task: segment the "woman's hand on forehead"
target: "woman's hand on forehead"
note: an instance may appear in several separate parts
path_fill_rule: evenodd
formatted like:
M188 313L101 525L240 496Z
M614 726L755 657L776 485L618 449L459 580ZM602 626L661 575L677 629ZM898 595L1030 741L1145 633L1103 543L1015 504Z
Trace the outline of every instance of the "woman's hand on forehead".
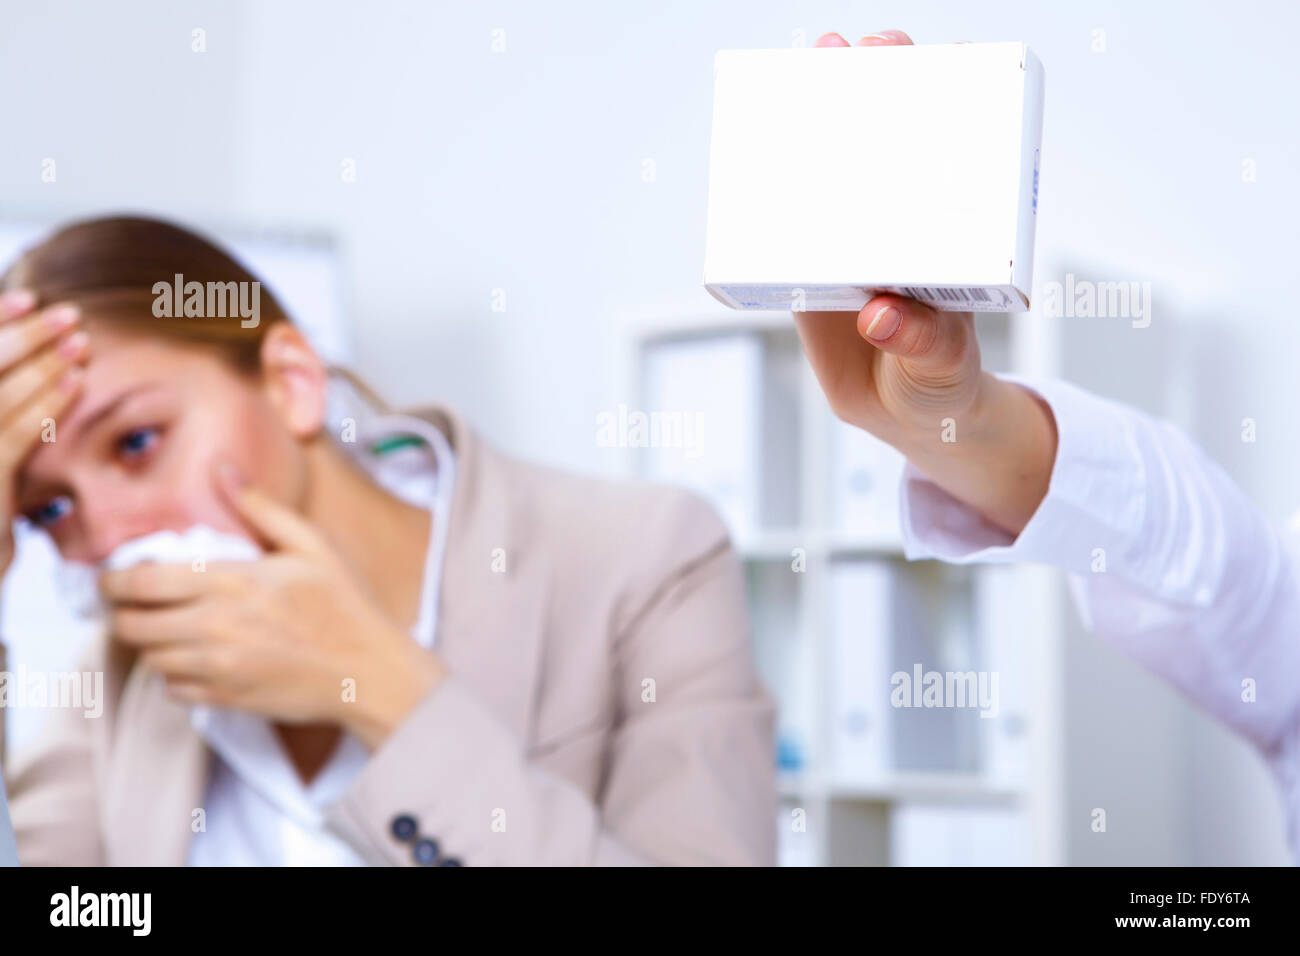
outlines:
M88 350L88 337L80 327L80 309L72 303L49 303L41 306L35 293L25 289L12 289L0 294L0 503L0 573L6 572L12 561L14 548L11 526L16 510L16 481L22 464L39 441L52 441L57 433L57 420L80 392Z

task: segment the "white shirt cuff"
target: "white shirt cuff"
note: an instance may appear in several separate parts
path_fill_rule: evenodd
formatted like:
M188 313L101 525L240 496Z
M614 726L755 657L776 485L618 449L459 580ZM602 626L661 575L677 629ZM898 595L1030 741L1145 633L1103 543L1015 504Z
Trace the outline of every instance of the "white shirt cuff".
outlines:
M1025 388L1046 402L1056 419L1058 442L1048 493L1020 534L1014 537L935 484L910 462L904 468L900 490L901 525L905 554L909 559L938 558L951 563L1014 562L1048 563L1074 572L1087 573L1099 556L1098 549L1109 549L1101 558L1115 571L1138 558L1133 543L1120 546L1121 554L1114 554L1115 542L1129 542L1142 526L1146 505L1144 463L1134 439L1131 421L1115 404L1061 381L1029 383L1010 375L1001 377Z

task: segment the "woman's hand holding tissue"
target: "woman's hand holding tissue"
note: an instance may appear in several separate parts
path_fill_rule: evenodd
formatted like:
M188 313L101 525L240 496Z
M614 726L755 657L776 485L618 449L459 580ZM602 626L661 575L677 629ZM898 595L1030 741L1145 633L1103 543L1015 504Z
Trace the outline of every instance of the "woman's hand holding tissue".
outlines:
M247 486L231 466L224 466L217 482L239 515L268 545L267 553L257 561L208 563L201 572L188 564L144 564L100 576L100 591L111 606L110 625L115 638L138 649L144 665L165 677L169 693L180 702L246 710L286 724L330 722L345 727L374 750L446 673L439 657L421 647L387 615L313 525L260 490Z
M804 350L833 411L840 419L870 432L899 449L921 471L955 497L979 509L991 522L1018 535L1046 495L1056 454L1056 426L1048 406L1028 391L983 371L972 313L939 312L917 301L896 295L877 295L859 312L794 312L794 316ZM913 42L903 32L889 29L860 39L858 46L903 45ZM850 46L840 34L828 33L817 41L818 48ZM890 148L890 130L880 129L880 149ZM867 222L860 228L889 229L888 222Z

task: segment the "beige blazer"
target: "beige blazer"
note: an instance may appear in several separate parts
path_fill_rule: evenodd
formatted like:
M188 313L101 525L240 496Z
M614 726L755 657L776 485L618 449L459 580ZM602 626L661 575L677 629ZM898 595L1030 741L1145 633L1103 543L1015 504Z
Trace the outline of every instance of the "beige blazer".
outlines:
M776 828L772 703L753 667L742 574L720 519L701 499L671 488L581 478L509 459L485 445L447 408L413 411L444 430L458 458L441 597L438 649L451 671L378 749L327 817L329 826L374 864L413 865L410 846L391 835L393 817L406 813L464 865L773 864ZM166 697L161 681L124 657L121 646L100 641L84 669L105 671L104 715L87 720L80 710L53 710L41 741L13 757L5 772L20 856L25 865L183 865L196 809L202 806L211 754L181 706ZM492 569L497 548L504 550L506 570Z

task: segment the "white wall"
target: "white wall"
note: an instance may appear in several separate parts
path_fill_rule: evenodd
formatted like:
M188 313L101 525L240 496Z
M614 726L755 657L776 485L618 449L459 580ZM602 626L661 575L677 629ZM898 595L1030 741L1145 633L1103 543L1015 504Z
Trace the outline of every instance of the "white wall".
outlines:
M1278 293L1292 281L1295 235L1282 216L1300 197L1300 149L1279 105L1300 74L1290 47L1300 13L1285 3L1220 7L1205 4L881 3L863 21L860 5L839 3L483 4L150 1L125 6L58 1L38 7L15 3L0 42L0 74L12 136L0 159L6 214L58 215L127 207L152 209L202 224L320 225L337 232L353 258L350 285L362 365L402 401L438 397L455 401L502 442L561 463L599 467L593 413L613 401L613 374L601 366L617 306L698 286L702 257L712 52L723 47L788 45L800 29L809 43L826 28L857 34L898 23L922 41L1026 39L1048 67L1048 99L1040 215L1040 252L1081 251L1127 276L1165 282L1213 316L1260 322L1285 315ZM1257 157L1260 182L1248 187L1238 181L1241 157ZM58 183L40 182L40 161L49 155L58 162ZM189 52L193 27L206 29L207 53ZM1105 29L1108 53L1090 53L1093 28ZM356 159L358 182L341 183L340 162ZM508 312L489 309L494 288L506 290ZM494 28L504 29L507 53L490 52ZM656 163L656 182L641 181L645 158Z
M1209 373L1181 379L1188 423L1275 519L1299 506L1294 324L1300 157L1294 110L1300 13L1293 4L954 2L665 2L655 4L511 3L140 2L127 5L7 2L0 40L0 82L9 132L0 158L3 215L39 219L128 208L151 210L206 226L320 227L338 236L349 265L345 278L360 369L397 401L447 400L462 408L491 438L528 456L588 470L617 470L594 439L596 413L619 402L611 322L620 306L686 294L698 287L702 261L712 53L724 47L784 46L834 28L853 36L896 25L923 41L1025 39L1046 64L1048 93L1039 220L1042 261L1086 261L1108 279L1152 280L1170 309L1156 316ZM1212 796L1234 852L1262 859L1279 839L1266 782L1256 773L1243 788L1217 785ZM1187 787L1207 788L1218 766L1250 761L1235 742L1198 732L1182 710L1169 746L1189 748ZM1236 437L1245 415L1259 420L1259 442L1244 447ZM189 51L194 27L206 29L207 53ZM56 159L58 182L41 183L41 161ZM1151 863L1175 854L1173 838L1152 848ZM1258 183L1240 182L1245 158L1257 161ZM356 159L357 182L341 182L343 159ZM1150 376L1176 379L1172 363L1152 363ZM507 52L491 53L492 29L503 28ZM491 312L492 289L506 293L507 312ZM1095 29L1105 30L1106 53L1091 52ZM1155 726L1165 727L1164 703L1151 703ZM646 159L655 163L655 182L641 179ZM1195 841L1191 823L1178 823L1178 836Z

